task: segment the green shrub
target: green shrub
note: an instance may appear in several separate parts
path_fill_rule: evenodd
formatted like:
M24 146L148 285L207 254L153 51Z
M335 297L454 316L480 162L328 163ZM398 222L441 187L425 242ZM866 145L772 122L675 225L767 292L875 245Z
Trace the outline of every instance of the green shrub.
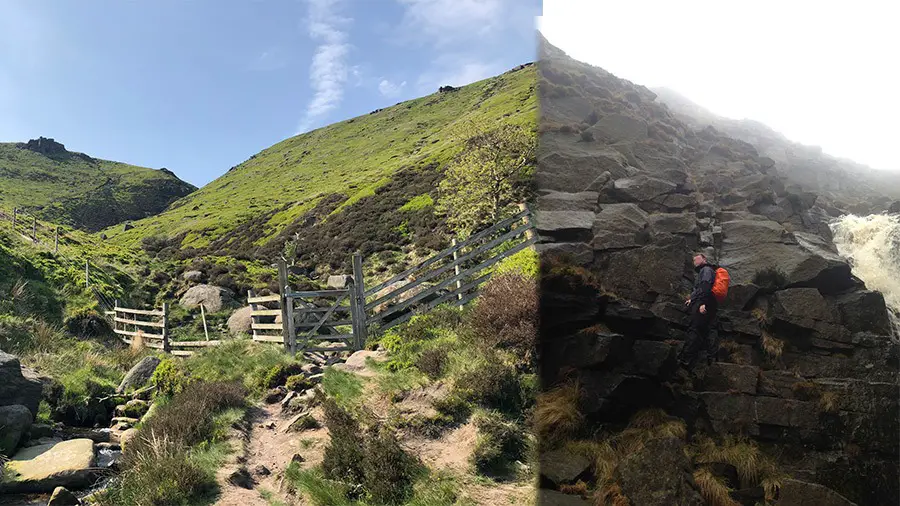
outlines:
M120 479L116 484L100 494L99 501L100 506L149 506L198 504L211 497L216 489L215 475L205 470L199 465L191 461L188 453L179 445L164 436L152 440L144 445L140 458L136 458L123 472Z
M95 310L91 308L82 308L77 310L70 316L65 319L64 323L66 330L77 337L88 338L106 335L109 335L112 331L107 320Z
M143 424L140 434L147 437L136 438L133 443L129 443L129 451L126 456L139 455L150 448L145 446L152 437L164 437L186 448L197 444L214 436L216 425L215 414L231 408L244 407L247 390L240 383L210 382L197 381L186 385L183 390L173 396L171 400L155 411L154 415Z
M263 374L260 386L267 389L279 386L284 385L289 377L300 374L302 373L301 364L297 363L288 364L280 363L273 366Z
M524 368L532 369L537 340L539 304L536 280L516 273L507 273L492 278L484 287L479 298L468 319L472 337L477 348L486 353L499 349L507 349L516 355L518 364Z
M523 458L527 446L523 430L515 424L507 421L498 413L489 411L477 414L474 421L478 432L476 444L471 460L475 471L479 474L491 477L507 477L513 470L513 463Z
M297 391L299 392L313 388L312 382L303 374L294 374L296 375L289 376L285 382L285 386L288 390Z
M440 378L443 374L448 361L448 350L445 348L436 347L424 350L415 361L415 366L430 378L435 379Z
M189 383L189 378L182 365L175 359L170 358L162 360L155 370L151 378L152 384L156 386L157 394L165 396L172 396L181 393Z
M421 465L400 446L393 432L383 427L378 427L372 431L366 442L366 449L363 462L364 487L370 500L377 504L401 504L412 495L414 482L421 469Z
M473 368L463 372L456 378L454 389L465 399L487 408L494 409L510 413L516 412L522 408L521 389L518 376L514 367L505 364L497 358L486 358Z
M494 269L493 276L498 276L511 273L522 275L530 279L537 279L539 268L539 255L533 248L526 248L500 261Z
M323 404L325 415L325 423L330 435L329 443L324 452L322 467L325 478L352 484L362 484L364 477L362 464L364 455L364 439L359 423L351 414L340 406L332 398L327 398Z

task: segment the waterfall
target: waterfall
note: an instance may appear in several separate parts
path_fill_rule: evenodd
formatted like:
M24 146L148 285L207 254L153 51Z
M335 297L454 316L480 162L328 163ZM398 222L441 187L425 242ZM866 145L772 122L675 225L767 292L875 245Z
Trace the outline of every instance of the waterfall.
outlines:
M890 310L894 326L894 338L900 340L900 214L878 214L865 216L845 215L835 220L831 225L835 244L840 254L850 262L853 273L865 283L868 289L881 291Z

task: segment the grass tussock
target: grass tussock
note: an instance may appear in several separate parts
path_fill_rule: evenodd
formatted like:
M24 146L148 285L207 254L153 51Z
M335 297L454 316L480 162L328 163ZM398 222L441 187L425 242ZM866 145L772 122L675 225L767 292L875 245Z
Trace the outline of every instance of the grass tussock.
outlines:
M193 382L162 405L153 416L145 420L135 438L129 442L123 456L123 471L119 480L101 494L99 501L102 506L158 506L164 504L196 504L210 499L216 489L215 472L230 450L224 442L229 427L242 417L247 391L240 383Z
M595 492L592 499L595 505L619 505L628 503L614 477L617 468L622 460L629 455L639 451L651 440L674 437L683 439L686 435L686 426L682 420L668 415L660 409L651 409L635 413L627 427L622 431L600 440L591 440L573 441L565 445L569 450L590 459L596 484Z
M820 409L824 412L833 414L838 412L840 408L839 401L839 393L832 391L825 391L820 393L819 404Z
M764 352L770 359L777 360L782 356L784 349L784 341L781 340L775 337L768 331L763 331L761 338L761 345Z
M718 443L709 437L700 437L688 450L695 464L707 464L724 463L733 466L737 471L742 489L761 485L764 488L767 500L774 500L783 481L787 477L778 469L774 460L763 452L759 448L753 441L743 437L736 437L728 436Z
M704 465L695 470L693 474L694 480L703 498L708 506L740 506L740 504L733 500L730 495L730 489L724 479L713 474L709 468Z
M533 418L536 433L540 440L551 445L563 440L571 438L582 426L584 422L584 416L580 410L580 389L577 382L568 382L548 391L540 393L537 398Z

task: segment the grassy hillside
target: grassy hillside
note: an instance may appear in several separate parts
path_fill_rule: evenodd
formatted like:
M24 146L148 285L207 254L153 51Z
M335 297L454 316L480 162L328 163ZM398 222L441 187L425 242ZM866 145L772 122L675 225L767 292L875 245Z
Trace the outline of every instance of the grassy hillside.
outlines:
M508 122L535 127L537 118L534 66L528 65L458 89L436 93L282 141L257 154L198 191L174 203L166 212L135 222L135 229L110 228L104 231L114 244L137 247L146 236L169 240L160 244L193 256L205 254L251 258L270 258L281 250L288 234L307 234L299 244L301 249L329 242L358 249L366 242L403 242L419 225L423 236L433 234L435 223L430 214L431 202L442 169L463 147L463 141L453 133L469 120L490 124ZM384 223L397 221L387 229Z
M179 179L169 171L152 169L92 158L86 155L67 151L64 146L49 139L40 139L22 143L0 143L0 208L11 210L15 207L32 210L42 219L91 231L159 213L175 200L193 191L195 187Z

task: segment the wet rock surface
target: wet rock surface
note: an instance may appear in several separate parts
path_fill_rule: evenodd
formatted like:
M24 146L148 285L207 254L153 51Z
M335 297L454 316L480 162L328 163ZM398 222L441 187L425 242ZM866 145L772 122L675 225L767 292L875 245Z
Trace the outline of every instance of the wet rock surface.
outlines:
M573 60L542 40L542 129L538 154L536 215L547 217L537 230L544 271L541 290L542 380L551 385L577 378L581 389L581 407L590 428L616 431L639 411L657 407L686 421L689 433L719 438L740 433L750 437L790 476L778 504L898 504L900 498L898 468L900 416L897 393L900 359L884 298L853 277L850 264L837 254L827 222L864 198L850 190L843 195L835 183L810 185L806 174L797 176L795 163L762 155L756 146L710 127L686 123L657 101L649 90ZM701 364L689 380L678 379L674 358L684 342L689 318L683 304L693 284L692 253L702 251L729 271L731 283L728 299L720 306L718 333L721 345L711 367ZM658 471L691 467L679 457L677 439L655 441L652 451L637 452L619 465L617 483L633 504L703 504L682 471ZM748 489L737 494L752 505L761 489ZM561 488L545 475L544 487Z

